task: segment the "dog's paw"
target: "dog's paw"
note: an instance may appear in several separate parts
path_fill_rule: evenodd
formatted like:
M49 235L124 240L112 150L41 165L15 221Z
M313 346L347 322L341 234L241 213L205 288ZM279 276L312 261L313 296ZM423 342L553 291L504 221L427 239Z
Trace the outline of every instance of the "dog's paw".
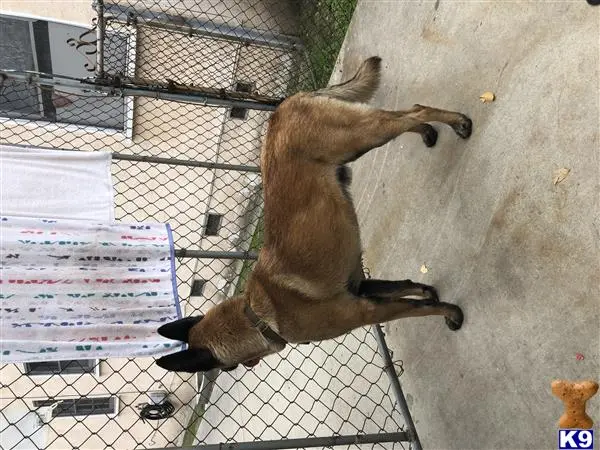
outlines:
M427 124L427 126L425 132L421 135L424 143L427 147L431 147L435 146L436 143L438 138L438 133L436 129L432 126Z
M472 133L472 120L468 117L462 114L461 117L457 123L453 124L452 127L458 136L464 139L466 139L470 137Z
M381 57L377 56L373 56L364 61L368 64L375 70L379 71L381 67L382 59Z
M459 330L462 326L464 319L464 315L460 307L454 305L453 311L451 315L445 317L445 321L447 325L450 330L455 331Z

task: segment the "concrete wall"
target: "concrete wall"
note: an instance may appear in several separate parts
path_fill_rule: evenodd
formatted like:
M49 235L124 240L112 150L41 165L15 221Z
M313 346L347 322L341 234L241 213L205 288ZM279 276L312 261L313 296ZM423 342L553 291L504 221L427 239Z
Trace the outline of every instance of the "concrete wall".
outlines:
M20 441L14 437L21 434L32 437L33 442L26 440L20 444L23 449L40 448L63 450L68 448L103 449L112 444L117 448L134 448L141 443L146 447L171 445L181 439L184 427L192 410L196 393L196 376L181 376L171 373L167 373L154 364L152 358L138 358L133 361L125 359L113 358L100 363L99 375L92 374L51 376L23 376L21 365L7 364L0 369L0 377L3 383L0 392L3 422L18 423L0 431L1 448L8 449ZM112 418L102 415L86 417L82 422L81 417L57 417L38 430L27 420L29 412L35 409L33 405L34 400L88 397L103 397L118 396L118 414ZM165 391L171 393L169 398L176 408L176 413L171 419L161 421L161 433L154 433L155 422L141 420L136 405L148 402L147 393Z
M160 3L160 11L175 16L205 18L219 22L285 34L295 35L297 31L297 8L292 0L281 1L275 0L226 0L217 2L209 0L181 0ZM96 15L91 6L91 1L79 2L72 0L55 0L43 2L32 0L2 0L2 12L27 13L40 17L85 24L89 24ZM128 0L115 0L107 3L129 5ZM139 2L136 8L142 8L143 3Z
M81 25L91 25L93 19L96 15L91 6L91 2L85 2L70 0L59 0L45 1L41 2L36 0L3 0L0 6L0 12L18 15L28 15L28 16L69 22Z

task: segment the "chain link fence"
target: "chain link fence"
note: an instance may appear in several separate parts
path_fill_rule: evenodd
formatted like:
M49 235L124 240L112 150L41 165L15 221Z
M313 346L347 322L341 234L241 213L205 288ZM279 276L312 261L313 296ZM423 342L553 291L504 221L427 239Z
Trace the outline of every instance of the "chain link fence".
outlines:
M84 151L111 151L117 221L169 223L173 229L176 250L178 291L184 315L194 315L242 290L262 239L261 219L262 209L259 157L261 141L269 115L282 98L297 91L327 85L354 9L356 0L279 1L275 0L111 0L87 5L73 1L73 7L88 9L95 18L92 29L36 16L30 11L0 11L0 70L2 81L0 100L0 143L6 145ZM195 374L167 373L155 365L153 358L115 358L30 364L3 364L0 369L1 390L0 445L4 450L37 448L120 449L202 446L208 448L378 447L383 448L421 448L397 378L402 366L393 363L379 326L317 344L288 346L284 352L267 358L252 370Z

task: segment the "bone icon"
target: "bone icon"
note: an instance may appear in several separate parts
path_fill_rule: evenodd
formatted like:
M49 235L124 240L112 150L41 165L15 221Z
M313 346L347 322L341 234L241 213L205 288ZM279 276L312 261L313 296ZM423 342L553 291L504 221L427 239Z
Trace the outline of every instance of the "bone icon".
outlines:
M586 402L595 395L598 390L599 386L597 382L589 380L578 382L572 382L564 380L556 380L551 383L552 393L563 401L564 405L564 412L558 421L559 428L584 429L590 429L593 425L593 421L586 412Z

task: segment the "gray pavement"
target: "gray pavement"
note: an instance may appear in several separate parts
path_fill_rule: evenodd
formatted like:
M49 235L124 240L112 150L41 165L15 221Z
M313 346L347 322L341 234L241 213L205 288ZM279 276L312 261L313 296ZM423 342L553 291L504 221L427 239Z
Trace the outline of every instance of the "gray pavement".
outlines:
M426 149L417 135L405 135L353 163L354 180L352 189L361 224L367 264L375 278L406 279L437 285L443 300L461 304L467 317L461 331L451 333L440 318L407 319L386 325L390 346L404 363L403 385L425 449L547 449L556 448L556 423L562 412L561 402L550 394L550 382L558 378L575 379L600 378L600 222L599 95L600 9L581 1L535 2L474 2L440 0L436 1L359 1L333 80L350 76L366 56L381 55L384 63L382 86L373 103L387 109L402 109L417 103L465 112L474 120L474 135L467 141L460 140L447 126L435 125L440 133L437 147ZM600 423L600 393L587 405L589 414ZM552 182L556 169L570 168L568 178L556 185ZM483 105L478 98L485 91L495 92L497 101ZM425 275L419 270L423 262L430 268Z

